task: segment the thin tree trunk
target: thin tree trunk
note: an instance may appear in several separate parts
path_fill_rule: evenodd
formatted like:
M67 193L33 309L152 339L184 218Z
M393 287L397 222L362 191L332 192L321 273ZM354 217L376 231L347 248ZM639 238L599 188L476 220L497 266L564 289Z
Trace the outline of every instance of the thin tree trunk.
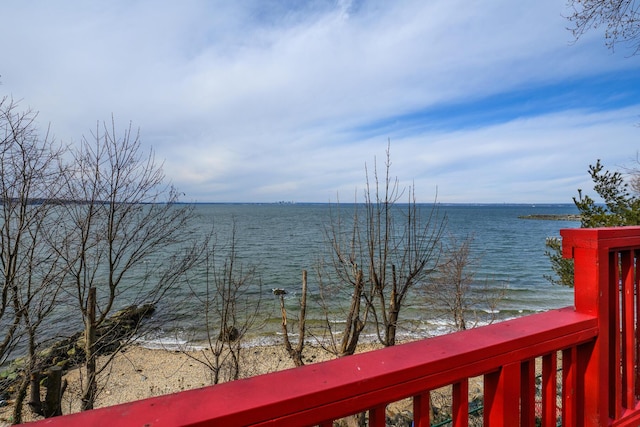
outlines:
M81 407L82 411L93 409L97 393L96 372L96 350L95 346L96 336L96 326L95 322L96 314L96 288L92 286L89 290L87 305L87 315L85 321L85 334L86 372L87 380L83 390L82 403Z
M306 315L307 293L307 271L303 269L302 276L302 286L300 306L299 331L299 339L298 344L296 348L296 352L301 355L304 347L304 343L306 331Z
M351 306L347 318L344 336L341 345L340 357L341 356L351 355L355 353L359 339L360 334L364 328L364 324L359 317L361 304L360 301L364 286L362 269L357 271L356 278L356 286L352 297Z
M303 269L302 285L302 289L299 325L299 336L296 348L293 348L288 336L287 317L284 301L284 294L279 295L282 319L282 326L285 348L296 366L299 367L304 365L302 354L304 346L305 329L306 307L307 281L307 271Z
M39 415L42 415L42 404L40 394L40 371L36 371L30 373L30 399L28 404L32 412ZM14 411L21 405L16 398L16 400ZM14 420L17 420L16 414L14 412ZM14 423L18 424L21 422L17 421Z
M397 281L395 265L392 264L392 291L390 297L390 304L386 327L386 333L384 345L387 346L391 346L395 345L396 337L397 324L399 316L400 305L398 301Z
M22 409L24 400L27 394L27 388L30 382L29 378L25 377L21 382L19 387L18 392L15 398L13 412L12 417L13 415L13 424L22 424Z
M27 394L27 388L30 383L32 378L31 375L35 370L36 352L34 331L30 326L28 329L28 372L30 373L29 377L25 377L21 383L14 404L14 411L13 415L15 424L19 424L22 423L22 409L24 400ZM29 323L29 317L27 313L25 318L28 325Z
M393 307L389 314L385 343L385 346L394 346L396 343L396 338L397 324L399 317L399 310L395 307Z

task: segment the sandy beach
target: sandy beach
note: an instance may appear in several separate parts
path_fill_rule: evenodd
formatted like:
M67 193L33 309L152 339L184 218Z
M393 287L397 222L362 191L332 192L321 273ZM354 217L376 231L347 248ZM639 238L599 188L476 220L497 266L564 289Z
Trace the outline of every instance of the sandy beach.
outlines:
M99 395L95 407L103 407L170 393L212 385L212 374L210 369L196 359L204 360L205 352L201 350L186 352L163 349L151 349L135 345L117 353L110 367L99 378ZM263 346L243 349L241 367L241 377L248 377L295 367L283 346ZM65 414L79 411L81 390L81 369L71 369L65 376L68 386L62 400L62 409ZM304 352L305 363L312 363L333 359L332 355L318 347L306 346ZM13 408L11 404L0 409L0 427L5 423L10 424ZM25 403L23 413L23 420L27 421L41 418L33 415ZM364 345L358 351L369 351L376 346Z

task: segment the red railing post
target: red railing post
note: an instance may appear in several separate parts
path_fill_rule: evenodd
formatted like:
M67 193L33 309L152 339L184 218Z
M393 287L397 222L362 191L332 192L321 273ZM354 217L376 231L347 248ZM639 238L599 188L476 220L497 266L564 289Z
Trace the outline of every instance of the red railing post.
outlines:
M563 241L563 256L574 259L574 298L576 311L598 317L599 332L595 341L591 344L580 346L577 363L580 376L576 385L578 407L583 409L585 426L604 426L608 424L609 366L608 360L609 336L609 271L610 257L609 248L601 244L599 229L565 229L560 231Z
M577 403L576 396L577 376L576 359L577 347L573 347L562 352L562 382L563 386L562 393L562 425L566 427L577 427L582 424L578 424L578 413L580 409Z
M635 251L626 251L623 255L621 261L621 278L623 298L623 303L621 309L622 340L621 345L621 353L625 356L622 361L623 365L621 381L620 382L621 390L623 390L622 403L624 407L629 409L634 407L635 403L635 388L636 371L635 366L637 362L635 348L634 348L636 340L635 332L635 298L634 263Z
M535 359L531 359L521 363L521 408L520 421L522 427L536 427L536 418L535 408L536 402L536 382Z
M468 392L469 389L468 380L466 378L459 382L452 385L452 411L453 427L468 427L469 423L469 406L468 401L469 397Z
M386 427L386 405L379 405L369 410L369 427Z
M638 289L637 254L640 247L640 227L614 227L593 229L569 229L561 230L563 241L563 256L574 259L575 307L576 312L597 316L599 333L595 341L578 346L575 356L575 401L574 405L585 414L576 413L577 425L606 426L616 421L615 425L632 425L640 416L634 415L637 411L637 394L638 334L637 330L639 294Z
M431 418L430 414L431 410L430 401L430 391L426 391L421 394L417 395L413 397L413 403L414 425L416 427L430 427L431 423Z
M520 425L519 414L521 385L520 384L520 363L512 363L502 367L497 371L484 375L484 425L500 427L507 427Z
M549 427L556 426L557 422L557 358L555 353L546 355L542 357L542 427Z

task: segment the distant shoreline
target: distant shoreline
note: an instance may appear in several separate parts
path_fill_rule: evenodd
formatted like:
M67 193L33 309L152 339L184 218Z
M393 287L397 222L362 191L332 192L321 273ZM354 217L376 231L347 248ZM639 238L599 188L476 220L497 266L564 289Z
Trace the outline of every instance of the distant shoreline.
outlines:
M577 214L534 214L530 215L525 215L517 217L523 219L544 220L563 221L581 221L581 216Z

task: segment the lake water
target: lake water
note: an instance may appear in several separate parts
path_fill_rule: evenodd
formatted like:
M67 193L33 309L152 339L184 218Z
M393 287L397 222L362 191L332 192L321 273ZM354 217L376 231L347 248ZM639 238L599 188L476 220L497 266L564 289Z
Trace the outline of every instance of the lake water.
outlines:
M521 215L576 214L578 210L572 205L506 205L438 205L439 218L447 217L447 232L461 240L473 234L472 254L477 260L471 294L475 299L467 314L470 324L480 324L573 304L573 290L550 284L543 276L552 274L545 252L545 239L559 235L559 229L579 227L579 222L520 219ZM231 226L235 222L238 260L245 266L254 265L262 283L262 288L255 287L253 297L262 301L259 317L261 327L250 331L251 343L271 343L280 340L280 308L278 299L272 294L272 287L287 290L286 307L293 318L297 312L302 270L309 270L309 316L311 325L319 323L323 314L315 303L318 293L313 271L319 257L325 253L326 245L324 230L337 206L325 204L201 204L196 207L198 227L204 233L213 228L220 242L227 242ZM146 344L151 346L200 341L205 338L203 306L188 292L202 285L191 279L190 285L176 289L170 299L165 299L158 307L153 322L160 325L154 334L146 337ZM411 338L440 334L451 330L451 321L442 307L427 302L428 296L416 294L412 296L401 316L405 321L399 331L399 335ZM340 322L339 306L349 298L337 295L333 321ZM495 304L485 304L478 296L497 296L492 300ZM431 212L431 206L422 206L424 214ZM371 334L364 339L374 339Z

